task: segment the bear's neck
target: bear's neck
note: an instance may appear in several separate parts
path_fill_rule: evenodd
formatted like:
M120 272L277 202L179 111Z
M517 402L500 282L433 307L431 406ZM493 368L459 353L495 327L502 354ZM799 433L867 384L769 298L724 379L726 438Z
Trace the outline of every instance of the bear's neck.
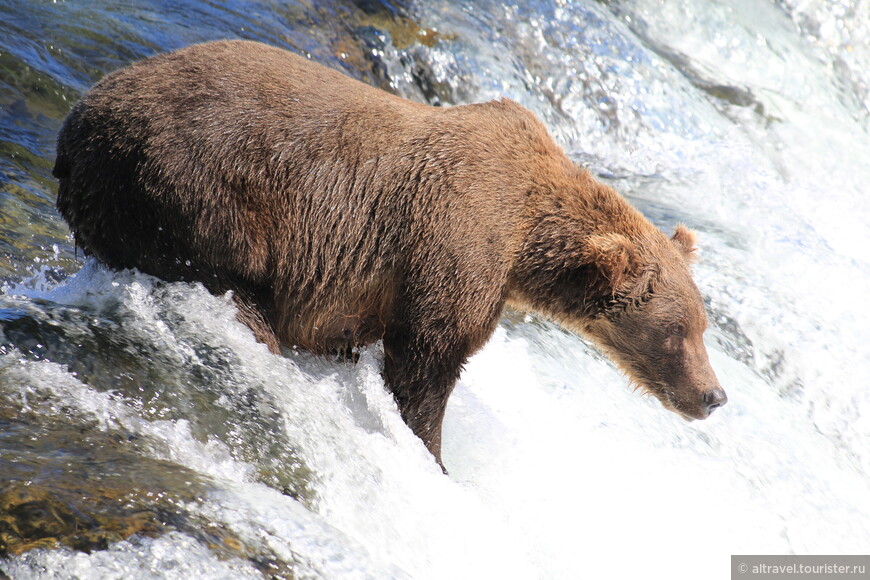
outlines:
M643 248L667 240L660 231L613 189L597 181L586 170L576 169L566 174L535 185L528 198L528 205L520 236L523 240L511 273L507 304L512 309L538 313L570 329L583 333L585 326L601 315L605 305L613 299L615 291L609 279L586 258L591 237L618 233Z

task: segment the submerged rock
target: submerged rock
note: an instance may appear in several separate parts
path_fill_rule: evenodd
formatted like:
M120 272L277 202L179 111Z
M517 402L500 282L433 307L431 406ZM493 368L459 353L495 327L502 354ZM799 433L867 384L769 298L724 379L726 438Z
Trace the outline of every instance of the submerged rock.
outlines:
M220 558L239 558L250 561L258 570L271 577L292 578L292 565L282 561L266 550L248 545L233 533L195 513L196 506L204 501L213 486L206 478L181 465L144 456L135 436L121 432L101 430L94 425L77 425L52 419L4 404L0 404L0 524L0 558L16 556L30 550L64 548L90 553L134 536L153 537L172 531L184 532L206 546Z
M181 504L199 501L208 489L208 484L192 471L174 464L144 457L131 449L126 435L70 425L34 425L32 421L9 418L8 407L0 411L0 472L5 473L0 485L0 556L16 555L34 548L63 546L87 552L106 548L110 542L126 539L134 534L156 535L170 527L176 529L191 528L191 517Z

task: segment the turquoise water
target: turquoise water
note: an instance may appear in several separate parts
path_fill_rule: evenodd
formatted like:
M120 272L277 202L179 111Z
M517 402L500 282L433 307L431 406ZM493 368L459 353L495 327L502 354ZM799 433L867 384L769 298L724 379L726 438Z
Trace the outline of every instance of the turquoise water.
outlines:
M855 2L738 1L498 2L0 2L0 436L11 443L0 457L0 485L18 484L19 467L41 474L35 484L59 487L81 467L92 480L159 469L167 498L149 498L167 521L163 534L138 534L91 553L42 548L0 560L0 570L14 578L212 578L294 574L301 578L530 578L729 577L731 553L866 553L870 540L870 351L870 307L870 204L866 200L870 152L870 4ZM51 173L55 134L73 102L104 74L133 60L198 41L236 37L258 39L299 53L408 98L447 106L508 96L537 112L570 155L611 183L666 232L681 221L698 231L702 257L694 269L711 317L707 348L730 402L707 421L688 424L627 387L625 378L583 341L537 318L506 317L490 344L469 363L451 400L445 425L445 477L402 422L379 376L380 348L369 348L356 366L321 361L299 351L273 357L236 322L230 301L186 284L167 284L136 273L110 273L82 260L53 206L56 186ZM123 460L92 462L84 445L65 445L72 432L89 441L108 438ZM32 449L16 442L51 436L67 451L62 468L51 445ZM198 481L195 494L183 491L191 477Z

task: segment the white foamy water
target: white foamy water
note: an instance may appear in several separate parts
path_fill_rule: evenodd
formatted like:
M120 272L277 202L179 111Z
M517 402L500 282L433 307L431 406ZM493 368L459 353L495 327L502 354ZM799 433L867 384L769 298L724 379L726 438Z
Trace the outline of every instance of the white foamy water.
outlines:
M666 231L681 221L698 230L702 256L694 270L712 319L706 338L714 368L731 400L709 420L689 424L630 388L614 367L580 339L537 319L505 320L487 346L470 361L448 406L444 438L445 477L403 423L379 375L381 350L368 348L356 366L321 361L303 353L272 356L235 320L230 301L195 286L161 283L140 274L110 274L91 265L59 287L26 285L5 290L8 304L63 304L100 328L114 324L137 356L172 376L179 398L116 393L88 385L55 361L23 361L16 350L0 359L2 387L43 413L70 407L108 430L119 426L144 438L149 454L191 468L216 482L211 495L189 509L289 563L301 578L729 578L731 553L866 553L870 544L870 396L864 384L870 371L870 237L868 99L867 3L852 2L681 2L535 2L519 8L491 2L419 4L414 16L445 39L433 47L409 49L414 61L464 103L506 95L537 111L567 150L606 178ZM134 539L90 555L38 550L0 565L14 577L258 577L249 562L222 560L181 532L154 539ZM311 497L300 500L278 492L260 473L290 473L299 462L310 470ZM419 98L400 50L383 56L397 92Z

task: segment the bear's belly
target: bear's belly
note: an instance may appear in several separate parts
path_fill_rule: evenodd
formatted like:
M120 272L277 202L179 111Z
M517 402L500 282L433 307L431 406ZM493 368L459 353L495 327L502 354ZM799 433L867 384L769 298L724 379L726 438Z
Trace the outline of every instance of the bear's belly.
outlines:
M313 339L317 346L316 350L331 354L349 353L355 348L371 344L383 338L386 327L384 320L376 313L364 313L360 314L333 314L319 320L317 326L312 329Z
M319 355L349 354L359 347L366 346L383 339L388 326L391 309L391 292L384 292L383 288L376 292L368 292L360 296L338 301L333 301L329 306L309 304L295 315L288 316L280 340L285 346L298 346Z
M356 348L368 345L383 339L392 322L397 284L395 273L391 269L383 268L368 277L363 284L339 283L324 285L322 293L309 294L308 299L291 305L277 297L275 308L279 342L288 347L296 346L320 355L351 354ZM292 287L286 291L286 295L294 298L299 295ZM344 276L345 281L353 277Z

